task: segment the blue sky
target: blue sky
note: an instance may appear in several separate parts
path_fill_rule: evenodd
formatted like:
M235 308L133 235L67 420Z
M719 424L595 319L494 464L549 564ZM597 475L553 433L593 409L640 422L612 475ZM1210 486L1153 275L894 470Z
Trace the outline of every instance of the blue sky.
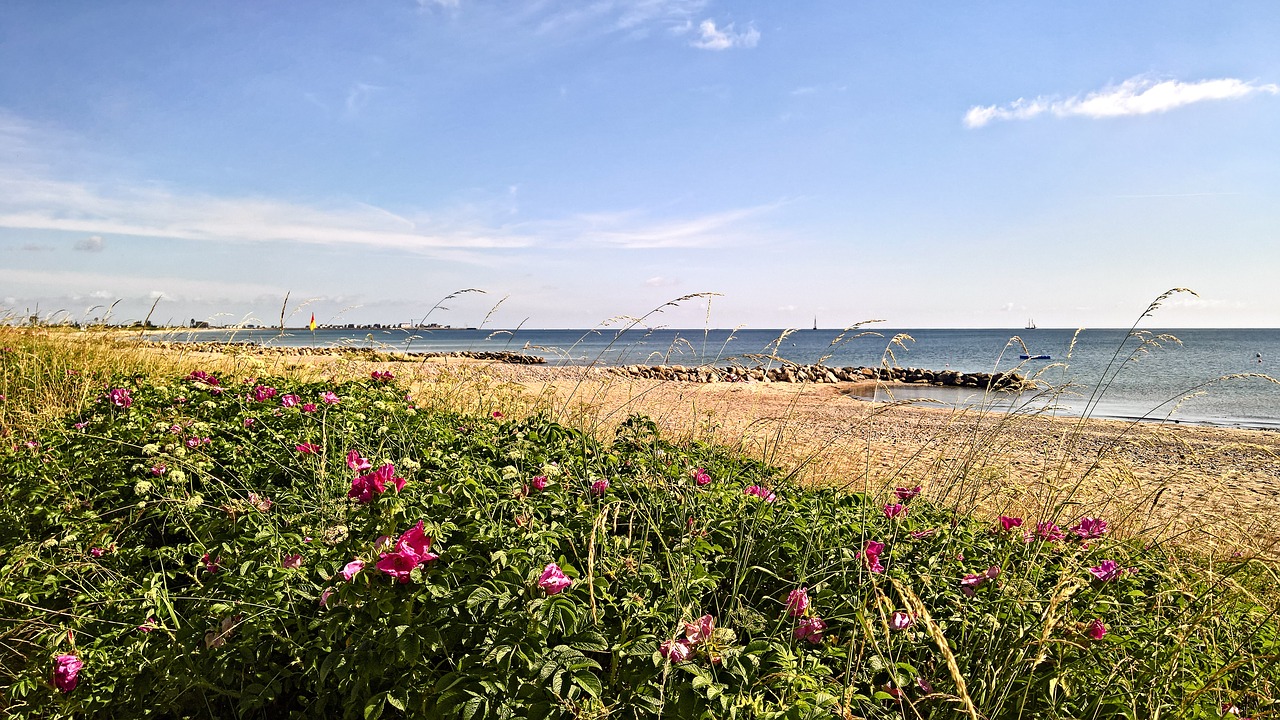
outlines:
M170 3L13 1L0 24L0 312L91 317L116 300L115 317L139 320L159 297L153 320L276 321L286 292L292 322L402 322L419 318L450 291L479 287L431 316L441 322L475 326L495 307L489 326L585 327L618 315L639 315L685 294L711 292L710 324L719 327L838 327L873 318L908 327L1019 327L1031 316L1043 327L1126 326L1162 291L1180 285L1198 291L1167 303L1154 325L1280 327L1280 52L1280 5L1273 2L885 3L816 0L802 3L669 0ZM699 328L708 321L706 300L666 308L654 323Z

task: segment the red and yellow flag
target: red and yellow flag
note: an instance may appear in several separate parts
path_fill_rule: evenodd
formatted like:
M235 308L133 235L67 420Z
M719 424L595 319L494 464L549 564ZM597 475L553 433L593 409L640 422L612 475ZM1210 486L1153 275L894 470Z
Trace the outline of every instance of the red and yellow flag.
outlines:
M309 324L309 330L314 331L317 327L314 313L312 313Z

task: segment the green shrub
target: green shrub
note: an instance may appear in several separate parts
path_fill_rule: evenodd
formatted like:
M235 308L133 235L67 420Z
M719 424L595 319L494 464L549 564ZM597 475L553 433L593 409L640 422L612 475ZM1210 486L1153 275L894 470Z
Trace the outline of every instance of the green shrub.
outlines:
M1225 702L1251 712L1273 712L1280 644L1274 615L1211 575L1178 576L1163 548L1079 538L1060 517L1066 539L1036 537L1033 520L1006 531L912 498L890 519L883 498L790 486L775 469L711 446L673 446L644 418L632 417L609 445L540 416L520 421L417 410L394 382L376 379L339 385L301 384L267 393L279 380L212 383L194 376L162 383L118 378L84 411L38 437L16 438L0 452L4 496L0 511L0 706L13 717L718 717L1218 717ZM69 654L84 663L68 693L54 686L55 659ZM553 595L538 580L553 563L573 582ZM387 464L366 504L347 496ZM403 559L404 583L376 566L391 555ZM435 559L407 532L421 522ZM810 602L803 612L787 599L803 588ZM354 559L366 564L350 581L340 573Z

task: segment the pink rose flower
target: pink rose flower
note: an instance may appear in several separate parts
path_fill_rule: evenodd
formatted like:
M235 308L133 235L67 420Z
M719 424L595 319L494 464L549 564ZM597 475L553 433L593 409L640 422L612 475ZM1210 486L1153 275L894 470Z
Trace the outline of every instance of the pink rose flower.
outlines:
M74 690L78 683L78 674L84 663L76 656L72 654L64 654L56 657L53 679L53 683L58 690L64 693L68 693Z
M336 394L331 391L326 391L321 395L321 399L324 403L332 405L340 403L340 398Z
M318 600L320 606L327 609L329 606L329 600L336 592L331 588L326 588L321 594Z
M815 618L807 618L801 621L794 631L795 637L799 640L806 641L812 644L820 644L827 626L821 618L813 617Z
M884 544L876 541L868 541L864 550L860 554L863 559L866 566L872 573L884 573L884 567L881 563L879 557L885 548Z
M316 412L317 408L316 404L312 403L306 403L301 406L301 410L306 413L311 413Z
M886 504L883 509L883 512L886 518L893 519L901 515L906 513L907 509L906 505L899 503L893 503L891 504Z
M433 539L425 534L423 521L419 522L400 536L395 545L398 552L410 554L418 558L420 563L430 562L437 559L438 555L428 552Z
M201 561L204 565L207 572L211 574L215 574L219 571L220 567L221 558L212 559L208 553L205 553L202 558Z
M152 467L150 471L152 475L158 477L163 475L167 472L167 468L164 464L159 464Z
M908 628L913 624L914 620L907 612L895 611L890 618L889 624L892 629L900 631Z
M922 486L918 485L916 487L910 488L899 487L895 488L895 494L898 499L904 501L908 501L920 495L922 491Z
M410 583L410 572L420 564L416 557L408 554L396 552L398 553L383 553L376 565L377 569L387 574L402 584Z
M90 555L95 558L99 558L103 555L105 551L101 548L97 547L90 548Z
M768 503L772 503L776 501L776 495L763 486L757 485L750 485L743 490L744 494L758 497Z
M697 485L704 486L711 482L711 476L702 468L697 468L693 474Z
M370 469L372 467L371 463L360 455L358 451L354 450L350 450L347 454L346 459L349 468L358 472Z
M496 419L500 419L504 417L503 413L500 411L496 411L496 410L492 412L492 417Z
M553 563L546 566L537 583L548 595L554 595L558 594L570 586L574 582L563 573L557 564Z
M255 401L259 402L263 402L276 396L278 392L275 388L261 385L256 385L252 396Z
M810 606L810 599L807 592L807 589L802 587L791 591L788 596L786 606L787 613L793 617L800 617L804 615Z
M1093 640L1097 641L1102 639L1106 635L1107 629L1100 619L1094 619L1088 626L1087 631L1087 635Z
M1065 539L1065 534L1055 523L1045 521L1037 523L1036 528L1034 532L1036 537L1049 542L1059 541Z
M532 484L534 488L538 490L542 490L546 488L548 483L547 477L543 476L535 476L532 480Z
M1075 526L1069 529L1082 540L1087 540L1100 538L1107 532L1107 523L1103 520L1098 518L1082 517Z
M311 443L302 443L295 446L297 452L305 455L316 454L321 450L321 446Z
M136 627L137 630L141 632L148 633L157 628L158 624L157 620L153 617L148 617L144 623Z
M300 554L292 554L290 555L286 555L282 561L282 567L286 569L292 569L301 567L303 558Z
M364 569L365 563L361 560L355 559L344 566L340 573L343 578L348 581L352 581L356 575Z
M609 482L603 478L592 483L590 487L590 494L597 496L602 496L607 490L609 486Z
M1108 582L1116 579L1122 576L1126 570L1113 560L1108 559L1101 562L1098 566L1089 568L1089 572L1098 579L1104 582Z
M299 396L292 394L286 394L280 397L282 406L288 408L297 406L300 402Z
M371 374L371 378L376 381L383 382L388 382L394 379L394 375L389 371L373 371Z
M126 409L130 407L133 401L128 390L124 388L118 388L110 390L108 397L111 403L117 407Z
M693 650L689 642L683 639L664 641L659 648L659 653L673 663L685 662L691 657Z
M685 635L688 642L692 645L696 645L706 641L710 638L714 631L715 621L713 615L707 614L702 616L692 623L685 623Z
M1003 530L1007 532L1017 527L1021 527L1023 524L1023 518L1005 516L1001 515L999 518L999 522Z

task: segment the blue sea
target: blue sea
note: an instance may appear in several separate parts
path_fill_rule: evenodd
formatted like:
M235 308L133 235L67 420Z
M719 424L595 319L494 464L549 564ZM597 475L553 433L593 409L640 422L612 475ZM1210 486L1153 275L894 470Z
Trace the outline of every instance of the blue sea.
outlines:
M1015 369L1057 386L1071 384L1072 391L1056 400L1055 407L1060 413L1280 429L1280 385L1255 375L1266 374L1280 379L1280 329L1202 329L1152 330L1140 337L1120 329L1075 330L1071 329L888 329L876 327L841 334L840 330L614 329L581 330L345 329L250 329L177 333L169 339L243 341L281 347L371 347L412 352L459 351L521 351L542 356L552 365L682 364L779 364L775 357L802 364L822 362L830 366L878 366L886 362L904 367L975 372ZM894 389L894 398L927 398L941 402L965 404L983 401L970 390L913 386ZM1022 355L1050 355L1049 360L1019 360Z

